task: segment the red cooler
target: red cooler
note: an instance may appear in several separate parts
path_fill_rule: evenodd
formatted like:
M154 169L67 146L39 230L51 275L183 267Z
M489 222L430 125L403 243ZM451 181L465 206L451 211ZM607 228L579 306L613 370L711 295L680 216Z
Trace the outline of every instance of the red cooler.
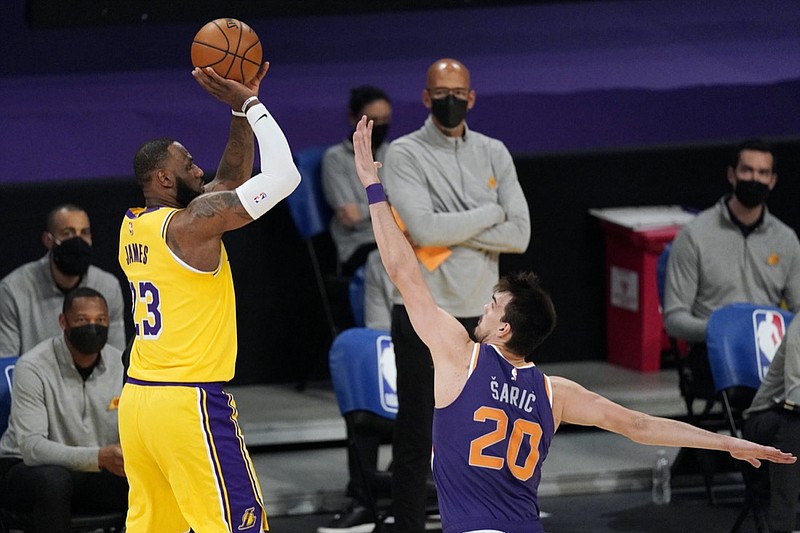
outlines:
M589 212L600 219L605 235L606 250L605 270L607 333L607 352L609 362L643 372L654 372L660 370L664 335L662 317L659 307L656 270L658 257L666 244L673 240L682 225L695 216L677 206L658 206L602 209L594 209Z

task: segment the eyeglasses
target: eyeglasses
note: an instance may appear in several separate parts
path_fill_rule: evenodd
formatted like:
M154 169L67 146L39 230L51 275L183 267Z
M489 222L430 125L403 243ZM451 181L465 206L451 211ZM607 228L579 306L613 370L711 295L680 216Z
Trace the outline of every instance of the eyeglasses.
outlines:
M70 239L79 236L83 238L87 238L91 239L92 236L90 228L81 228L79 231L72 227L66 227L68 228L63 228L58 231L57 230L57 234L50 233L50 234L54 241L61 241Z
M469 88L452 88L437 87L433 88L426 89L431 97L431 98L436 99L441 99L445 98L450 95L454 95L455 97L463 100L467 100L469 96L470 90Z

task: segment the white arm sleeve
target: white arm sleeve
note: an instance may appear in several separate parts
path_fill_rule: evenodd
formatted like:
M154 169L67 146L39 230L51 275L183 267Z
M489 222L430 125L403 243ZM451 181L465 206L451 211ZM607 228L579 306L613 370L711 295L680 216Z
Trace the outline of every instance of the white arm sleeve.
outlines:
M253 219L257 219L294 191L302 179L293 161L291 151L283 132L263 104L259 103L247 109L246 114L257 140L260 154L261 172L236 188L237 194L246 211Z

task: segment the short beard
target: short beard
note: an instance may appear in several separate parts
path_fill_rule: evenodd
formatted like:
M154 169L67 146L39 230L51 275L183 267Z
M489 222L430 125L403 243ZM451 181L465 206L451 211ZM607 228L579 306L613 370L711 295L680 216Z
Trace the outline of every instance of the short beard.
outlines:
M180 207L185 208L196 198L202 194L202 191L198 191L191 188L187 185L183 179L178 178L176 182L177 183L176 196L176 200Z

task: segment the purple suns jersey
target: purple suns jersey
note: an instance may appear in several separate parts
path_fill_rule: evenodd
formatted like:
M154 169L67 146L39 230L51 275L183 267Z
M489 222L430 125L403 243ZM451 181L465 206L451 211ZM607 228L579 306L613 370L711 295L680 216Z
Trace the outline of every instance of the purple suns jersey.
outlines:
M541 477L541 466L545 459L555 430L552 409L551 385L549 379L532 363L521 368L512 366L491 344L477 344L470 365L470 374L459 397L449 406L435 409L433 427L433 456L432 465L444 533L457 533L482 529L494 529L509 533L543 532L539 517L537 493Z

